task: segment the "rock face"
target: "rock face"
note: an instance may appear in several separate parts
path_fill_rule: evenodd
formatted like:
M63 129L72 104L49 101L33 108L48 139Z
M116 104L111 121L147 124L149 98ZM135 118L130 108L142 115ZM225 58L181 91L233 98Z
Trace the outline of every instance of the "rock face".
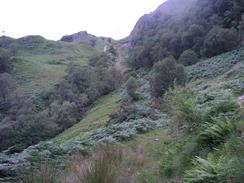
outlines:
M87 33L87 31L80 31L80 32L69 35L66 35L61 38L60 41L69 42L82 42L87 44L93 47L96 45L96 42L98 38L97 37Z
M97 37L88 33L87 31L80 31L80 32L69 35L66 35L61 38L60 41L67 42L71 42L69 43L76 42L80 42L90 46L93 47L101 46L101 44L103 48L104 44L110 44L114 41L110 38L104 37Z
M197 0L170 0L162 4L154 11L152 13L143 15L137 22L129 37L130 39L131 40L136 39L140 40L142 35L146 32L151 29L151 30L155 29L155 22L162 24L162 29L165 22L172 18L179 18L192 7Z
M95 37L95 36L88 34L87 31L80 31L80 32L69 35L66 35L61 38L60 41L68 42L72 42L79 41L90 38Z

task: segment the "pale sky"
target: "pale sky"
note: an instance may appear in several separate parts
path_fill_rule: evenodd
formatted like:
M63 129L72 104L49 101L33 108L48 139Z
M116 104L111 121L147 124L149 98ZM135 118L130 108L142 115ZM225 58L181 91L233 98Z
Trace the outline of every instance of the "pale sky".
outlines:
M28 35L41 35L47 39L56 40L60 39L64 35L70 34L85 30L94 35L99 36L111 37L115 39L120 39L128 36L139 18L145 13L149 13L157 8L162 3L167 0L0 0L0 36L4 34L4 35L16 38L22 37Z

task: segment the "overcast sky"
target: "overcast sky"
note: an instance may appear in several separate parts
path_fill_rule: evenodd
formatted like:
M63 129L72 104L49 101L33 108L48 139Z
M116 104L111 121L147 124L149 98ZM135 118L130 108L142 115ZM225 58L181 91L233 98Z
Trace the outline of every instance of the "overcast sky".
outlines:
M48 39L56 40L60 39L63 35L70 34L84 30L87 30L88 32L97 36L102 36L111 37L115 39L120 39L128 36L138 19L145 13L149 13L157 8L160 4L167 0L0 0L0 4L1 8L0 13L0 36L3 35L10 36L15 38L22 37L26 35L41 35Z

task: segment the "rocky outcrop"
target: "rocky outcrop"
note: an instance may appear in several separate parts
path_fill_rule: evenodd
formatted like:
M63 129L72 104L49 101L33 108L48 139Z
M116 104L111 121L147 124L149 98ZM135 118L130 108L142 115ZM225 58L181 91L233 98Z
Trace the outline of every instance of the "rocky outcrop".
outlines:
M97 37L87 33L87 31L80 31L80 32L69 35L66 35L61 38L60 41L69 42L82 42L86 43L91 46L94 47L96 44L97 39L98 39Z

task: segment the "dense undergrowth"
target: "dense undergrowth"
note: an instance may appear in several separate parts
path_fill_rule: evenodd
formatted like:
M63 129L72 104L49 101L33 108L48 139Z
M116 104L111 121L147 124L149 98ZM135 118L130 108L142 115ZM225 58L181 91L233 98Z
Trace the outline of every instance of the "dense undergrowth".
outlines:
M12 39L0 40L0 46L9 50L13 57L14 72L10 72L8 66L0 65L0 69L4 68L6 73L0 75L6 86L5 95L1 95L3 104L12 104L7 108L0 108L3 112L0 117L3 121L0 129L5 140L1 149L8 149L0 154L0 181L32 183L52 183L56 182L73 183L79 182L90 183L158 183L164 182L207 183L241 183L244 178L244 112L238 103L237 97L244 94L244 49L242 48L208 59L199 61L193 65L185 67L179 66L172 56L154 65L154 69L124 70L124 77L127 82L120 86L123 78L116 68L115 62L121 59L117 50L112 47L109 54L96 52L103 44L92 47L78 43L47 42L40 37L28 37L19 40L14 44ZM25 94L13 98L8 92L16 88L17 83L16 93L20 92ZM13 124L15 131L7 131L8 124ZM64 132L50 140L39 142L55 135L62 131ZM50 86L54 86L42 92L40 88ZM44 70L44 79L37 81ZM158 87L156 95L151 91ZM180 59L189 59L187 54ZM63 71L67 67L65 75ZM15 83L10 79L15 79Z
M62 182L82 182L86 176L93 177L92 182L98 182L99 172L105 176L112 176L103 172L107 164L91 172L90 166L99 166L92 163L95 159L103 157L103 155L90 156L93 147L97 144L117 144L118 148L123 148L122 159L118 169L114 169L113 182L135 182L142 183L175 182L233 182L239 183L243 178L243 128L243 111L237 103L236 98L244 92L243 84L242 57L242 49L236 51L224 54L201 62L186 68L189 80L185 87L175 86L166 93L164 98L161 102L152 100L150 96L150 72L144 71L130 72L127 78L134 77L136 84L133 90L135 98L129 96L127 85L109 95L102 98L92 106L82 121L50 141L41 143L25 150L21 154L9 156L1 154L1 163L7 165L12 169L18 168L22 172L20 177L27 182L40 182L41 177L46 178L46 182L60 182L57 175L62 175ZM227 71L225 65L231 58L236 59L235 64L231 64ZM83 160L78 161L68 157L75 154ZM217 67L221 69L215 73L207 71ZM71 162L79 171L68 168ZM23 177L23 172L33 172L33 175L28 174ZM84 160L88 165L80 166ZM27 168L22 167L31 167L31 171Z
M131 98L127 93L126 85L119 90L95 103L81 122L51 141L42 143L26 150L19 156L20 162L24 163L23 166L30 166L38 171L34 176L39 179L33 180L33 176L28 174L24 182L40 182L40 177L51 177L45 182L99 182L99 180L109 181L106 177L115 182L157 183L162 182L184 182L189 183L222 182L241 183L244 177L243 173L244 151L243 136L244 130L243 111L235 99L244 92L243 81L242 61L242 49L234 51L237 62L226 71L224 61L216 61L220 57L228 63L229 58L233 55L233 51L212 59L207 60L187 68L187 73L195 78L187 83L185 87L175 86L166 93L164 98L161 102L157 101L152 102L150 95L149 75L144 71L132 73L137 82L134 92L137 98ZM110 159L100 160L105 157L99 153L93 153L92 147L101 144L116 144L116 148L124 150L120 155L115 169L113 163L107 164L96 164L98 159L100 163L106 162ZM211 71L208 75L206 70L216 66L215 61L218 66L224 69L214 73L214 79ZM62 174L62 181L52 177L58 174ZM75 155L79 160L70 159L67 155ZM113 175L104 173L113 168ZM72 166L67 166L70 162ZM7 160L11 162L11 158Z

